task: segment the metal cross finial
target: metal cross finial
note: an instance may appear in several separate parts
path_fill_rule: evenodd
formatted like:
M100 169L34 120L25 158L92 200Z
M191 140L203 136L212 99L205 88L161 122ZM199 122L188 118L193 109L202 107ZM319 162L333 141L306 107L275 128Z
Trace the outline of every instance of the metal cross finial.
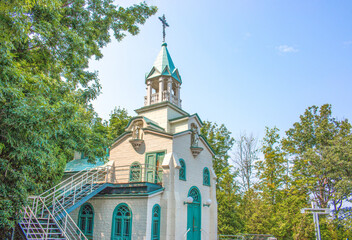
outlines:
M165 42L165 34L166 36L165 32L165 28L170 26L168 24L166 21L165 15L164 13L162 17L159 17L159 19L162 23L163 27L163 42Z

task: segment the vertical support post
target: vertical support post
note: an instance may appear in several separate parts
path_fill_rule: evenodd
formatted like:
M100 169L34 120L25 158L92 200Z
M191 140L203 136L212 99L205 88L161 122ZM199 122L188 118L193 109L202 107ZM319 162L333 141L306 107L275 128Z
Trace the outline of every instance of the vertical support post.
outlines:
M151 97L152 93L151 82L149 79L147 82L147 105L151 105Z
M164 85L164 81L163 77L160 77L159 80L159 102L162 102L163 100L163 93Z
M177 103L178 107L182 108L181 107L181 104L180 91L181 88L180 83L177 88L177 97L178 105Z
M319 219L318 213L314 212L313 213L313 219L315 227L316 239L317 240L321 240L320 232ZM316 203L314 202L311 203L312 205L313 210L315 207L316 209Z
M168 83L167 90L168 94L168 98L167 100L171 102L172 96L172 79L171 76L168 80L167 85Z

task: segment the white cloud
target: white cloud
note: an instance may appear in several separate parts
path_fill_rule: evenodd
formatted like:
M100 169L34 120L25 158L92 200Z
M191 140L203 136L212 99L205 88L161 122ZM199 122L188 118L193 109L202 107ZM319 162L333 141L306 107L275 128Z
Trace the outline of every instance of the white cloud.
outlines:
M244 39L246 40L251 37L252 37L252 34L248 32L246 32L243 36Z
M298 52L298 49L295 48L291 46L285 45L281 45L277 47L278 51L282 53L289 53Z

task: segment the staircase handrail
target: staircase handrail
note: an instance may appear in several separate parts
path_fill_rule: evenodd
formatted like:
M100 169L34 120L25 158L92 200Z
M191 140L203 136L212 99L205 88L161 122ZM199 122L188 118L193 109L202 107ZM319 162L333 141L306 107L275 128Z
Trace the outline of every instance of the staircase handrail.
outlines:
M93 183L94 178L99 182L103 181L107 182L107 174L106 172L110 170L111 166L107 166L103 167L100 167L92 169L78 176L78 175L69 182L62 186L58 186L61 184L59 184L52 188L52 192L47 191L40 195L38 195L46 201L44 202L52 202L59 197L63 196L68 192L73 190L71 189L75 189L79 186L83 186L83 183L87 183L89 182ZM57 189L55 188L58 187Z
M44 218L44 211L45 209L48 215L48 222L52 219L58 227L63 235L68 238L68 237L64 230L63 230L58 222L46 205L42 198L39 196L28 197L33 200L33 202L32 206L35 205L35 213L34 211L35 216L38 216L40 213L39 217L40 216ZM45 230L41 227L44 231L44 232L47 237L49 229L48 228L49 224L48 224L47 225L47 229ZM39 203L40 201L42 205L42 207L38 209Z
M24 216L26 215L30 218L27 221L25 217L22 218L21 223L27 224L28 225L28 232L25 232L26 237L31 234L34 234L41 235L41 236L44 240L46 233L45 235L45 231L42 227L39 221L36 216L33 212L31 208L27 206L25 207L24 208ZM29 227L31 224L31 220L33 219L37 225L36 227L38 227L39 226L42 231L42 233L29 233L30 229ZM23 221L26 220L26 222ZM29 210L29 215L28 213Z
M73 181L78 179L85 175L88 175L88 173L94 172L100 169L105 169L110 170L111 166L105 166L101 167L97 167L89 169L88 167L75 174L61 182L39 195L42 197L46 195L61 189L68 185Z
M62 181L53 187L47 190L41 194L40 195L40 196L52 191L58 186L70 181L75 177L78 175L82 174L82 173L87 171L88 169L89 171L89 167L86 167L86 168L78 172L66 179Z
M88 240L87 238L81 230L77 225L75 222L67 212L64 207L60 202L57 202L60 207L61 207L62 211L58 213L60 214L59 215L63 214L64 216L64 218L60 218L63 219L65 218L65 225L64 232L67 232L67 226L68 226L72 228L74 229L69 229L70 233L75 233L79 235L78 237L78 239L82 240L80 239ZM68 222L68 225L67 224Z

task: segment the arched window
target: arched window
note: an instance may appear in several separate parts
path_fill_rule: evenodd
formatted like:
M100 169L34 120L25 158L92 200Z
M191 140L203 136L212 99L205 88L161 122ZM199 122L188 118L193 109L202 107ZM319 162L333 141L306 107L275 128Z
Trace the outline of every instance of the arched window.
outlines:
M151 239L154 240L160 240L160 206L157 204L155 204L152 211L152 229L151 233L152 235Z
M130 182L140 182L141 180L141 165L137 162L135 162L131 164L130 171Z
M210 186L210 173L208 168L206 166L203 171L203 185Z
M115 209L113 214L112 225L112 235L111 239L114 240L131 240L132 220L132 212L128 205L124 203L120 203Z
M189 192L188 196L191 197L192 197L193 201L192 203L195 203L193 204L197 203L199 204L201 202L201 198L199 190L198 191L197 187L192 187Z
M182 180L186 180L186 165L184 160L182 159L180 159L179 162L180 162L181 168L179 170L179 179Z
M92 239L93 234L94 218L94 211L92 205L88 203L85 203L85 204L81 206L79 213L79 224L78 224L81 230L86 236L88 239Z

